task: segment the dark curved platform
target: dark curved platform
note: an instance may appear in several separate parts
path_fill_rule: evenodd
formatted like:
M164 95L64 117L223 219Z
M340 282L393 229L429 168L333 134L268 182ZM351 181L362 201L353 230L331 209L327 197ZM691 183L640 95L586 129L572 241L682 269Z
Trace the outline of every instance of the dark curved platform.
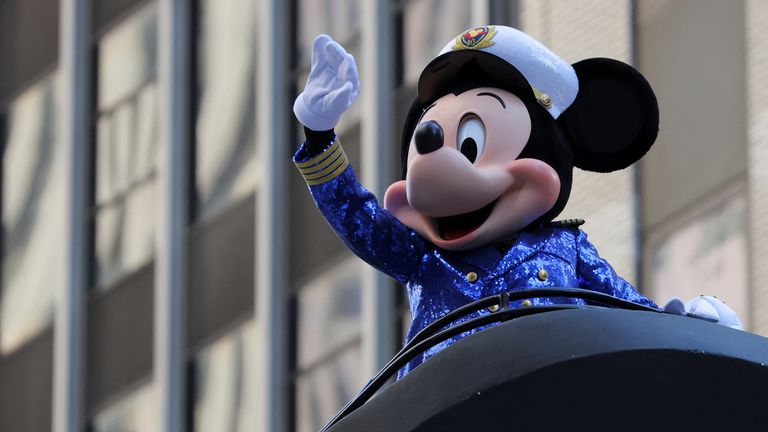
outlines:
M423 364L329 429L334 432L351 431L381 432L410 431L608 430L766 430L768 423L768 339L696 319L660 313L611 309L585 309L549 312L516 319L485 330L461 340Z

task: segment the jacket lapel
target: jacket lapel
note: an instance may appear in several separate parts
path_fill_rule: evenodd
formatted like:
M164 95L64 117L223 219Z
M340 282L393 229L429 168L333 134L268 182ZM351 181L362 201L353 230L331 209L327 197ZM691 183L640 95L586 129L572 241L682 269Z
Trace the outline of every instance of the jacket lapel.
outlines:
M461 258L455 257L453 252L449 252L445 253L452 261L461 263L461 267L469 266L466 269L473 270L480 269L484 275L495 271L502 259L503 255L493 247L489 246L486 246L471 250L459 253Z
M524 232L519 237L512 245L497 267L496 272L499 275L505 274L522 263L532 255L537 252L542 248L543 244L540 233L535 230L536 235L530 232Z

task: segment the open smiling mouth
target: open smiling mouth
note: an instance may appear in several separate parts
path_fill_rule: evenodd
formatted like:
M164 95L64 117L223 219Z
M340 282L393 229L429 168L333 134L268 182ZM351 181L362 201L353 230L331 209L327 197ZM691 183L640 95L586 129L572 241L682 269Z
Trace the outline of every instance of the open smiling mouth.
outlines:
M482 225L488 218L497 200L495 200L479 210L463 214L445 217L435 218L438 234L445 240L454 240L468 235Z

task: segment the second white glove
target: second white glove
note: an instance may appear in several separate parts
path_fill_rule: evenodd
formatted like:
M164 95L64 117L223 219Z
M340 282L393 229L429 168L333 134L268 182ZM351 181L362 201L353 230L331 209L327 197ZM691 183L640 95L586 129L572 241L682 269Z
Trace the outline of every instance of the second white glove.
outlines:
M719 299L713 296L699 296L686 303L686 310L700 315L708 316L712 316L718 319L718 323L734 329L743 330L740 320L736 312Z
M350 107L357 97L359 89L359 81L357 68L353 56L345 51L343 47L327 35L323 35L317 37L313 43L311 68L304 91L297 97L293 107L294 113L299 121L308 128L315 131L323 131L333 129L338 122L342 114Z
M713 296L698 296L686 303L676 297L672 298L663 308L665 312L680 315L686 315L690 313L702 317L710 319L722 325L739 330L744 330L736 312L720 300Z

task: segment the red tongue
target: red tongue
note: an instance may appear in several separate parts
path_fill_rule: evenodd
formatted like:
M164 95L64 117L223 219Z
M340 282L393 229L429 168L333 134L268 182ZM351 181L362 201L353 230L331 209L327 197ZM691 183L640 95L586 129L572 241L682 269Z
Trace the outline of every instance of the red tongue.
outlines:
M482 208L468 213L436 219L439 235L446 240L455 240L466 236L474 231L482 225L488 217L495 205L495 201Z
M442 237L446 240L452 240L460 238L465 236L473 231L478 227L471 227L473 228L457 229L451 229L446 231L442 233Z

